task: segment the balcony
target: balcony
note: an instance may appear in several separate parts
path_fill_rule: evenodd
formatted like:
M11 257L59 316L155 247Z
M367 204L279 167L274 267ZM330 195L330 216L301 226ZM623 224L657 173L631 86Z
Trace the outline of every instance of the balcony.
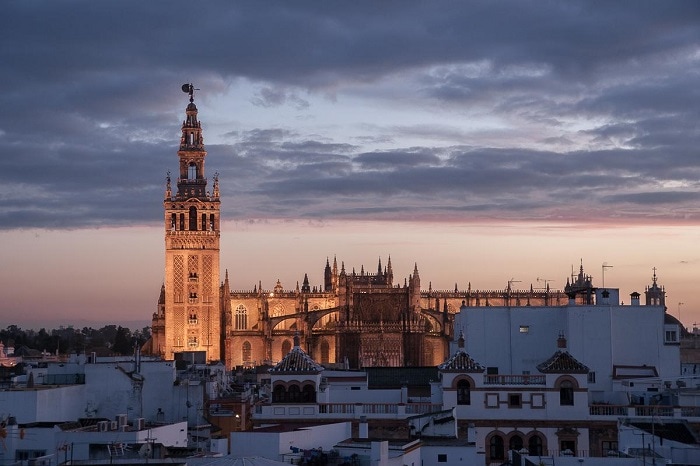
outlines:
M700 407L692 406L667 406L625 405L593 404L589 406L589 413L592 420L605 418L616 419L622 417L638 417L661 418L680 418L689 420L691 422L696 422L700 421Z
M372 419L403 419L418 414L442 411L442 404L422 403L324 403L315 404L262 404L256 405L252 418L257 421L263 421L271 419L322 419L326 420L333 419L358 419L362 416Z
M484 385L546 385L546 379L545 375L484 375Z

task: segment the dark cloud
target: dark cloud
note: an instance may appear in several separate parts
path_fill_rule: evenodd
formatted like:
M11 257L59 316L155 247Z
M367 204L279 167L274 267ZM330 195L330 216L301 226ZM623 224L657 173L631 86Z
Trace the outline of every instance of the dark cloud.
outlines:
M357 2L212 2L194 7L191 2L73 1L63 2L9 2L3 5L5 18L0 74L0 138L2 151L0 228L73 228L159 222L165 173L176 168L175 154L186 97L178 90L181 82L193 82L203 90L195 95L200 108L214 107L231 89L250 88L247 99L259 111L284 113L286 120L242 126L248 116L234 112L236 120L217 122L202 114L209 157L207 169L221 173L224 202L225 215L238 218L267 217L297 218L435 216L446 219L482 216L513 218L602 218L647 215L697 220L700 93L697 89L700 3L695 1L622 3L577 1L449 1L440 5L419 1ZM396 113L381 126L376 118L338 132L313 105L323 98L341 114L350 99L357 98L355 111L369 100ZM311 132L298 128L294 119L308 117L318 126Z

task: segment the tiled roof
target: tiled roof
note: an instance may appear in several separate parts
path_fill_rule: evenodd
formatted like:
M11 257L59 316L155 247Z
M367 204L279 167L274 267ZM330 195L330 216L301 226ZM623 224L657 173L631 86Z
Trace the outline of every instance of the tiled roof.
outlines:
M298 346L294 346L292 349L280 362L270 369L270 372L278 373L295 372L301 372L308 373L310 372L317 373L325 369L322 366L318 364Z
M579 373L581 374L589 372L589 368L577 360L566 351L564 350L558 350L555 354L546 361L538 365L537 368L540 372L545 373L564 374Z
M443 363L438 366L438 369L444 372L456 372L479 373L484 372L484 367L472 359L463 349L459 349L453 356Z

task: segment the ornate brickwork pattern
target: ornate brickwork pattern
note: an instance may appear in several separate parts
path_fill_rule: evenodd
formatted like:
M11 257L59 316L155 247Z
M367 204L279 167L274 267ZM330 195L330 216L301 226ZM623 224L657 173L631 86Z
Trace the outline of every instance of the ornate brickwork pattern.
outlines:
M184 290L184 255L175 255L173 258L173 291L174 295L173 296L174 302L183 302Z
M212 288L212 256L208 255L203 257L203 277L202 290L204 302L208 303L212 302L213 291Z

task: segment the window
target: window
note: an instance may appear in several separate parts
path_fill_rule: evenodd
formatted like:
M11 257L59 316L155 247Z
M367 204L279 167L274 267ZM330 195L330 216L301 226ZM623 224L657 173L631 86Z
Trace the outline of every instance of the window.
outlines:
M235 317L235 330L243 330L247 329L247 308L241 304L236 308Z
M486 396L486 407L489 408L498 408L499 404L499 397L498 393L487 393Z
M560 406L574 406L574 387L571 381L566 380L561 382L559 390L560 392Z
M576 448L576 444L575 440L561 440L560 443L560 449L562 453L567 452L571 452L572 455L576 456L577 451Z
M330 352L330 348L329 343L325 340L324 339L321 343L321 364L325 364L330 362L329 354Z
M468 380L462 379L457 384L457 405L470 405L470 384Z
M201 229L202 231L206 231L208 229L207 226L207 216L204 212L201 217Z
M504 451L504 442L503 438L499 435L495 435L491 437L489 444L489 460L503 460L505 456Z
M677 335L677 331L673 330L666 330L665 333L665 342L670 343L674 343L678 341Z
M588 377L587 379L588 383L596 383L596 373L593 371L588 373Z
M524 334L525 334L529 333L530 329L529 325L520 325L519 328L519 333Z
M316 402L316 393L315 389L313 385L308 384L303 387L301 395L301 401L307 403L312 403Z
M437 461L439 463L443 463L447 462L447 454L438 454Z
M281 359L285 357L291 350L291 344L289 340L285 340L282 344L282 346L281 350L282 354Z
M512 393L508 395L508 402L509 408L521 408L522 406L522 395L518 393L519 394L512 394Z
M291 385L289 388L287 393L288 397L288 401L293 403L297 403L301 401L301 393L300 389L298 385Z
M197 169L196 164L192 163L188 166L188 180L196 180L197 178Z
M498 367L487 367L487 375L498 375Z
M250 342L246 341L245 341L242 346L242 360L244 365L250 365L250 364L252 360L252 350Z
M196 231L197 229L197 211L196 207L192 206L189 210L189 231Z
M509 448L507 449L512 450L519 451L523 448L524 442L523 444L523 439L522 437L518 435L514 435L514 436L510 438L509 444Z
M617 456L619 450L617 441L602 441L601 444L601 450L603 458L610 455L608 454L614 454L614 456Z
M198 323L198 321L196 313L190 313L189 315L188 322L189 324L193 324L193 325Z
M528 442L528 450L530 456L543 456L543 445L542 438L538 435L533 435Z
M188 337L188 346L193 347L197 347L198 345L198 341L196 336L192 336Z
M275 385L272 395L272 401L275 402L284 402L285 400L285 394L286 396L285 388L281 385L277 385L276 387Z

